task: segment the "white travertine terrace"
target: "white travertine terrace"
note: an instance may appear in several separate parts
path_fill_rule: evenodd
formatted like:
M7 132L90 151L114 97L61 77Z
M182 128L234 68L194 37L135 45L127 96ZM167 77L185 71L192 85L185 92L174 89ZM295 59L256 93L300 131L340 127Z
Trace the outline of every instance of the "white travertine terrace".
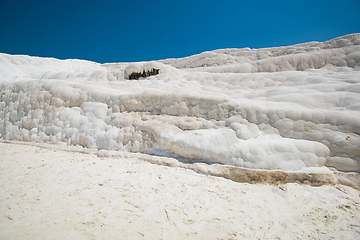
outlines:
M2 140L27 141L43 143L75 145L87 148L148 153L249 168L274 169L289 171L299 171L311 168L331 167L341 171L360 171L360 34L352 34L324 42L313 42L284 47L260 49L224 49L207 52L185 58L136 63L117 63L101 64L79 60L65 60L0 54L0 136ZM153 69L161 69L158 75L132 80L126 79L134 71Z

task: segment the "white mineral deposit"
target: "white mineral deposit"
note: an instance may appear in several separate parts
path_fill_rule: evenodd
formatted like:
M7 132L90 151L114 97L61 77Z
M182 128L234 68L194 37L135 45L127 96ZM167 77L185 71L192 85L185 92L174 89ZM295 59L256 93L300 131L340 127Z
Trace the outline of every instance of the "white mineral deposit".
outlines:
M311 42L291 46L260 49L219 49L184 58L134 63L110 63L102 64L81 60L61 60L0 53L0 194L0 239L291 239L360 239L360 34L351 34L324 42Z

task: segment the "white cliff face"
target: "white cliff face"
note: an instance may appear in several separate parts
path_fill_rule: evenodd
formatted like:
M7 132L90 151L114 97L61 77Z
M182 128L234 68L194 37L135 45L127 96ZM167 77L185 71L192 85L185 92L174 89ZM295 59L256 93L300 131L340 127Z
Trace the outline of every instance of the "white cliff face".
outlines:
M322 43L314 42L285 47L262 49L225 49L208 52L181 59L168 59L156 62L99 64L81 60L62 60L0 54L0 137L4 140L30 141L44 143L78 145L88 148L142 152L163 155L172 155L201 161L221 163L250 168L297 170L313 167L331 166L343 171L360 171L360 34L352 34ZM149 67L159 69L159 74L137 80L127 80L128 76L134 71L148 70Z

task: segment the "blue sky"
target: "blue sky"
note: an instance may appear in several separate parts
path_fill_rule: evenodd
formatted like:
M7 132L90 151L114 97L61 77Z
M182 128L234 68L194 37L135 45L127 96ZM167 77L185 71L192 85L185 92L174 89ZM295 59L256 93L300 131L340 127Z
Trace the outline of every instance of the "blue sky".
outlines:
M123 62L142 61L184 57L205 51L223 48L241 48L245 47L256 48L282 46L311 41L325 41L340 36L360 31L360 0L344 0L340 1L326 0L280 1L242 0L172 1L166 0L138 1L134 0L124 1L94 0L81 1L35 0L30 1L14 0L0 0L0 52L12 54L18 54L65 59L73 58L89 60L102 63L107 62Z

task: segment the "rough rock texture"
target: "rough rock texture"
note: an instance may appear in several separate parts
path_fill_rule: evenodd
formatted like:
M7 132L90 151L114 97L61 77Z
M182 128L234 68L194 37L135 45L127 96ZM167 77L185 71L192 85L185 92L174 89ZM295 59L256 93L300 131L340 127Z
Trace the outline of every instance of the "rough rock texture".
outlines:
M181 59L170 59L159 62L103 64L74 60L60 60L0 54L0 139L72 145L88 148L138 152L175 157L185 162L189 159L210 163L218 163L241 167L293 171L316 167L328 166L343 171L360 171L360 71L360 34L352 34L322 43L313 42L286 47L253 50L247 49L229 49L212 51ZM146 72L159 68L159 74L135 81L128 80L134 72Z

